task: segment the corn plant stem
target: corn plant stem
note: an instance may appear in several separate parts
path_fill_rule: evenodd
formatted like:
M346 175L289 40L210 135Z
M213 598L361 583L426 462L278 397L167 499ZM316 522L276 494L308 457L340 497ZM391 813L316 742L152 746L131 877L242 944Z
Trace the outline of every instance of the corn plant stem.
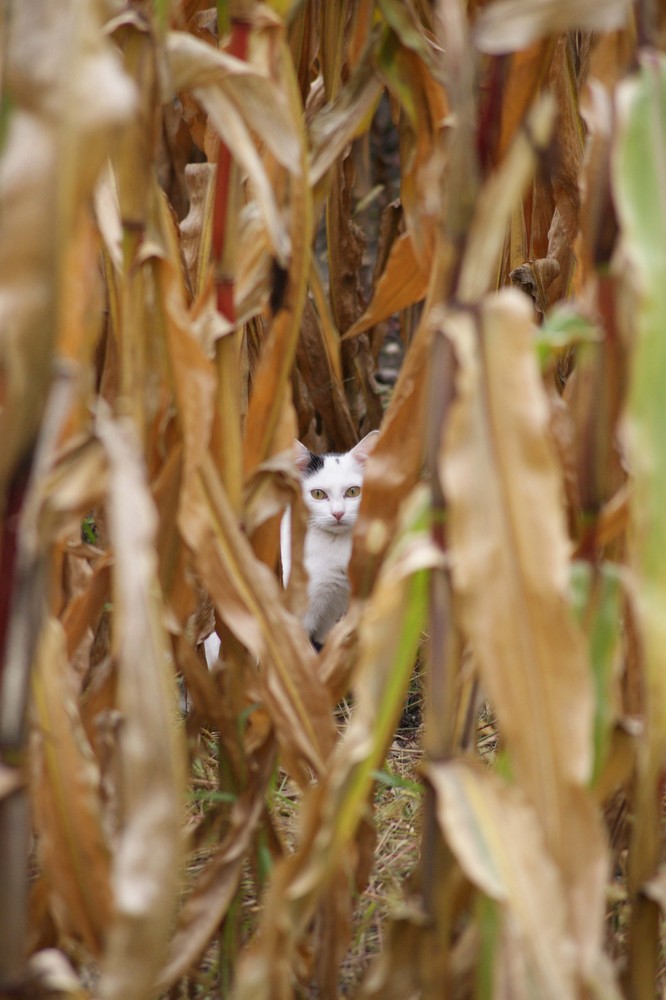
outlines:
M3 798L0 803L0 991L9 990L18 986L23 975L25 959L28 884L26 876L30 838L30 812L26 790L20 787L16 792Z
M0 673L0 762L15 772L17 788L0 801L0 989L19 980L24 971L28 897L28 856L30 841L30 814L28 798L23 783L23 760L26 748L26 714L33 656L43 617L45 598L45 560L39 549L37 522L42 509L39 485L52 460L54 449L71 404L71 372L65 365L57 372L47 403L36 449L15 473L10 487L2 538L2 577L7 577L7 593L0 649L0 663L12 669L11 677L6 669Z
M6 730L10 729L15 735L15 724L18 717L14 700L10 698L7 688L8 671L4 668L10 617L12 590L16 567L18 523L27 488L32 461L30 457L19 466L9 485L0 541L0 556L2 563L2 573L0 573L0 704L4 709L0 717L0 747L14 747L17 739Z

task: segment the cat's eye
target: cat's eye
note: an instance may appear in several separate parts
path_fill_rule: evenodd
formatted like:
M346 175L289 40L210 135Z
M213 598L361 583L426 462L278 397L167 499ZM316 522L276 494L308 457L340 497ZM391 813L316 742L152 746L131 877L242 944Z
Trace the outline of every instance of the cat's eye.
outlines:
M327 498L327 495L325 491L319 488L311 490L311 495L313 499L318 500L323 500Z
M346 498L354 498L359 496L361 491L360 486L352 486L346 490L345 495Z

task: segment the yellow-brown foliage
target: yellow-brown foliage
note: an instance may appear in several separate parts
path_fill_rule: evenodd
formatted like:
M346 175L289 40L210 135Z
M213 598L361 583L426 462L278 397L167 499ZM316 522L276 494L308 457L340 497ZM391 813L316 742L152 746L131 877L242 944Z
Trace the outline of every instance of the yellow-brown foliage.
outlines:
M373 798L421 649L424 695L422 840L404 911L384 928L384 939L357 997L654 997L659 979L663 776L666 746L666 346L666 59L666 20L657 5L619 1L314 0L204 4L196 0L8 0L0 11L0 990L132 1000L182 989L217 939L213 992L240 1000L339 995L355 900L367 882L373 857ZM345 450L376 426L382 431L367 471L351 566L352 602L318 656L300 626L306 583L301 561L305 522L291 444L297 436L314 450ZM475 752L475 718L483 699L496 715L501 748L492 762ZM389 395L376 380L388 327L399 332L404 361ZM286 591L279 582L279 516L292 503L294 566ZM297 828L286 835L279 822L276 782L288 781ZM222 640L222 659L209 672L200 643L215 628ZM351 713L338 733L334 706L351 690ZM193 704L187 719L178 710L179 675Z

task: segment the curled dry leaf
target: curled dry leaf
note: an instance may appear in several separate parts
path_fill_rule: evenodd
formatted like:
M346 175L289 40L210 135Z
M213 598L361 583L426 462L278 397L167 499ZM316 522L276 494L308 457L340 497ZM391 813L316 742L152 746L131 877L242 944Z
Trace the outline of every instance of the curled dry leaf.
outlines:
M559 470L549 438L547 401L533 353L530 306L519 292L508 290L484 302L477 322L470 313L452 315L443 324L458 359L457 390L440 456L440 472L447 503L452 579L459 620L477 660L482 684L493 703L516 777L534 806L545 833L547 848L563 871L583 967L588 969L600 963L599 919L603 909L604 849L598 822L585 788L592 764L593 698L585 646L568 604L568 549Z
M113 650L118 666L117 701L123 720L119 736L120 772L122 776L122 814L113 865L114 918L108 925L99 991L103 999L143 997L150 991L164 961L175 908L182 843L183 774L184 748L174 722L176 710L175 687L163 620L164 612L157 584L157 567L154 546L156 519L132 425L114 423L103 410L97 417L97 432L109 458L108 526L115 557L113 580Z
M336 448L345 449L353 447L358 438L345 393L341 370L340 339L333 322L320 279L311 277L311 286L316 306L310 298L306 299L297 351L297 365L311 399L313 406L326 428L328 440L335 443Z
M50 906L61 933L80 936L90 952L98 957L102 954L106 931L111 918L110 851L103 832L98 798L100 776L77 709L75 680L69 672L64 629L54 618L44 626L37 651L33 682L33 704L38 727L36 735L40 751L34 754L31 787L42 861L51 889Z
M515 726L517 771L525 768L534 775L526 784L537 798L554 790L558 769L565 766L574 782L584 782L589 772L591 695L581 640L567 608L568 548L562 511L559 473L548 437L548 407L531 346L531 318L529 305L521 294L509 290L484 304L479 329L470 316L455 315L445 320L444 328L453 343L459 363L458 390L440 459L443 484L449 505L453 586L460 598L462 618L479 659L482 677L496 706L510 748L514 742L505 725ZM547 749L558 757L540 760L539 748L525 729L531 703L533 732L552 732L555 719L559 720ZM523 650L520 659L513 655L501 682L498 655L504 649ZM569 685L559 680L566 660L568 679L578 691L577 710L572 711ZM559 619L559 639L556 645L541 632L538 621L553 627ZM572 654L564 658L556 652L559 642L568 645ZM485 655L493 662L494 678L486 676ZM500 705L515 706L504 721ZM560 666L545 669L552 656Z
M535 984L539 995L552 1000L577 997L572 930L568 917L565 891L558 865L549 854L538 816L520 789L508 786L478 762L459 760L444 764L430 764L425 772L437 795L437 817L443 833L469 879L487 895L501 903L507 919L515 923L518 932L510 941L510 947L526 957L523 963L512 961L510 955L504 956L507 968L522 971L525 981L510 984L509 995L528 995L527 983Z
M423 463L423 441L425 422L425 404L429 354L432 331L428 322L424 320L420 325L400 374L389 409L384 419L381 434L366 466L361 506L354 536L354 546L349 570L353 596L360 598L366 598L371 590L384 555L393 536L401 504L420 479Z
M282 265L286 264L291 249L289 235L276 202L274 191L260 157L251 130L264 142L282 165L293 174L300 173L302 164L298 129L282 90L274 81L230 56L220 53L189 35L173 32L169 37L169 56L176 90L190 89L205 110L224 142L247 173L263 215L274 253Z
M270 76L251 63L245 62L205 44L188 34L172 31L166 40L174 91L217 87L222 91L249 127L271 151L278 161L291 172L298 173L300 169L300 142L298 129L291 114L284 93Z
M399 236L392 245L386 265L376 285L372 299L364 313L344 334L344 339L349 339L361 333L397 312L424 299L427 292L430 278L430 263L434 249L434 238L430 227L431 238L427 240L428 250L425 255L427 262L416 254L412 237L408 232ZM427 241L422 235L422 243Z
M321 184L329 171L364 124L379 99L381 89L369 55L359 64L346 84L342 87L333 101L327 104L313 117L308 129L312 153L310 175L313 186Z
M52 358L59 317L59 276L66 245L78 223L78 212L85 203L109 149L114 129L128 119L135 93L109 41L102 35L99 5L65 2L56 8L39 0L34 4L16 6L8 20L5 46L4 84L12 96L0 158L0 213L3 219L0 240L0 311L3 317L2 376L0 428L3 444L0 456L0 491L4 494L4 486L15 465L34 440L43 411L47 387L52 375Z
M290 180L290 235L292 252L282 304L273 319L269 335L264 342L260 360L253 378L253 385L247 413L244 438L244 466L246 475L272 454L291 447L294 423L290 404L290 380L307 292L307 283L310 269L313 217L312 194L308 172L304 130L299 131L300 143L300 169ZM299 96L295 88L295 80L284 58L285 82L294 121L299 121L300 113Z

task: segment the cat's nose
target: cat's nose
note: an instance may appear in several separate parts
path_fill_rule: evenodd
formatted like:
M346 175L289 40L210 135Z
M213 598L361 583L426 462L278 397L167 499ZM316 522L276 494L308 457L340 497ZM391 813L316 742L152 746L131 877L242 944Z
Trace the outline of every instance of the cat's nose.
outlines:
M344 513L343 511L332 511L333 515L336 519L339 523L343 517Z

